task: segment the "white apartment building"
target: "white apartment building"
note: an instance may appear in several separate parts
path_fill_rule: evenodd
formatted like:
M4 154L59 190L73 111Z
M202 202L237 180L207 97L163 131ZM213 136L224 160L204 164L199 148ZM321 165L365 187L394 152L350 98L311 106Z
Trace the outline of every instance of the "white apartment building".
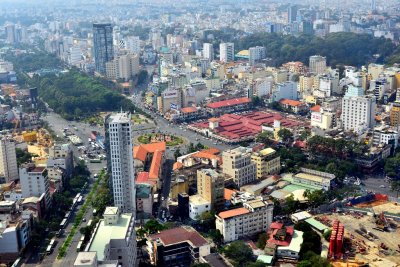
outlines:
M97 260L100 262L104 262L116 260L118 261L119 266L136 266L137 251L135 225L135 220L132 213L120 213L120 209L117 207L107 207L104 212L103 217L96 226L93 234L84 252L97 252Z
M210 211L212 206L210 201L205 200L202 196L198 195L193 195L189 197L189 217L193 220L198 220L200 215L205 212L208 211Z
M118 207L123 213L135 213L136 207L135 203L136 199L135 194L134 176L132 135L131 122L131 114L128 112L113 113L107 120L109 141L109 156L111 163L111 175L113 187L113 191L114 205Z
M325 76L321 76L319 82L319 91L323 92L325 96L325 97L329 97L336 93L340 93L339 88L339 81L338 77L336 77L329 75L323 75Z
M272 91L273 84L274 84L272 75L271 77L259 78L258 78L253 81L251 85L251 89L252 95L248 96L250 97L255 96L261 97L260 98L267 95L271 95Z
M51 205L50 193L49 188L49 182L47 174L47 171L45 167L37 167L33 164L29 164L22 166L19 170L20 176L20 180L22 195L23 198L26 198L34 196L40 198L43 193L45 197L46 209Z
M261 46L257 46L255 47L250 47L249 50L249 63L252 67L257 61L264 59L265 59L266 55L266 48Z
M282 99L285 99L298 100L298 92L297 90L298 84L297 82L289 81L290 82L285 82L276 84L275 90L273 92L272 96L272 100L276 102Z
M140 40L138 36L129 36L125 41L125 48L129 50L131 53L135 54L139 54L140 52Z
M373 128L375 126L376 104L376 100L375 96L367 96L363 94L363 89L359 87L349 86L348 90L346 94L342 100L342 110L341 119L343 127L345 131L353 130L357 132L361 132L369 128Z
M210 43L204 43L203 46L203 58L208 59L206 60L212 61L214 58L214 52L213 45Z
M318 55L314 55L309 58L309 71L316 74L322 74L325 72L326 68L326 57L323 57Z
M82 52L79 46L73 46L69 48L68 55L68 64L72 65L73 66L79 66L82 60Z
M259 199L254 200L243 203L243 207L221 212L216 217L216 228L220 231L224 238L224 242L231 242L243 237L251 236L267 230L273 219L273 204Z
M131 78L139 73L139 58L138 54L125 54L127 55L122 55L118 57L117 57L111 61L106 63L106 77L109 79L123 79L126 81L130 80Z
M222 153L223 163L224 161L223 168L223 173L232 177L235 184L239 187L252 182L256 180L256 164L251 161L252 152L252 148L238 147L234 149L227 150Z
M7 182L13 181L19 178L18 171L16 155L16 151L15 142L11 139L4 137L0 139L0 175L4 175L6 179Z
M225 62L225 63L228 62L234 61L234 55L235 57L234 50L234 43L221 43L220 46L220 61Z
M398 146L398 142L399 136L398 132L392 129L391 130L389 126L382 126L378 127L375 127L373 133L373 145L386 144L393 142L395 148L399 147Z

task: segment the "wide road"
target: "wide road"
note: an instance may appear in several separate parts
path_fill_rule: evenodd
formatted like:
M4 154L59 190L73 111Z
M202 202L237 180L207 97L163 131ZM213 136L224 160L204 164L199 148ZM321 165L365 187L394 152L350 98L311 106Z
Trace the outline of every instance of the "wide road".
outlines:
M214 147L220 149L221 151L236 147L231 145L226 144L219 141L217 142L211 139L208 139L204 136L189 130L187 130L185 126L176 125L169 122L161 116L150 110L146 108L143 104L142 98L138 95L134 95L130 98L135 105L140 108L149 115L151 116L156 125L156 130L161 132L175 135L184 137L190 142L195 144L200 143L208 147ZM180 152L186 152L185 150Z
M45 256L41 263L39 261L39 257L38 253L32 254L24 265L25 266L60 266L64 267L72 266L77 256L76 248L81 236L79 230L77 231L72 240L72 242L65 257L61 260L56 260L59 249L70 232L74 221L75 216L81 207L81 205L79 205L71 217L70 222L66 228L63 236L57 239L57 243L52 254ZM88 138L93 130L102 133L104 136L104 129L97 126L91 126L85 123L67 121L57 114L53 112L48 112L42 119L47 122L58 137L62 137L63 129L68 128L74 134L81 138L84 146L89 146ZM93 175L100 172L106 165L106 161L102 161L101 163L95 163L85 162L91 174L89 187L86 191L85 198L93 184ZM82 222L81 226L85 226L92 217L92 209L89 207L84 217L85 217L86 222ZM72 145L73 152L75 157L81 156L76 146ZM76 127L76 130L73 128Z

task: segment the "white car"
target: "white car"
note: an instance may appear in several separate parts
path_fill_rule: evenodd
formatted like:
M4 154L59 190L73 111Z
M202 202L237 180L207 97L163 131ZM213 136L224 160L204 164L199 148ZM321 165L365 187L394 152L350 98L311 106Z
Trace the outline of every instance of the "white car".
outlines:
M385 185L381 185L378 187L382 188L385 188Z

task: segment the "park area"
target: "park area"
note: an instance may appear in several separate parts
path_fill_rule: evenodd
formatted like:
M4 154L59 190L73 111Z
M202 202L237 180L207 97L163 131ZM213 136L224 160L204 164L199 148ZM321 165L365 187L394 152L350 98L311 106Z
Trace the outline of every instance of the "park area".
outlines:
M174 136L176 135L171 135L160 133L154 133L150 134L145 134L138 137L138 142L142 144L148 144L158 142L166 142L167 147L168 146L177 146L181 144L183 144L184 140L182 137Z

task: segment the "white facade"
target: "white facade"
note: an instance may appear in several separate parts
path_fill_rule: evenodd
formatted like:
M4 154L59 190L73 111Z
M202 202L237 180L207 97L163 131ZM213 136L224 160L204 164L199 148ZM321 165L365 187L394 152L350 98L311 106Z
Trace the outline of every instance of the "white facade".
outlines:
M11 139L6 138L2 138L1 140L0 138L0 175L4 175L6 177L6 181L9 182L9 181L13 181L19 178L18 171L16 155L16 149L14 141Z
M225 63L228 62L234 61L234 43L221 43L220 46L220 61L225 62Z
M117 260L120 266L136 266L137 250L136 242L135 221L134 216L130 213L120 214L120 210L116 207L107 207L103 215L104 219L101 219L97 225L93 234L85 250L87 252L97 252L97 259L102 262L106 261Z
M288 82L280 83L276 84L276 87L274 93L273 91L273 96L272 100L276 102L282 99L285 99L298 100L298 94L297 89L298 85L297 82L290 81Z
M310 72L317 74L322 74L325 72L326 68L326 57L318 56L319 55L314 55L309 58L309 64Z
M198 216L199 216L203 213L211 210L211 202L207 201L204 199L199 195L194 195L189 197L189 217L193 220L198 220Z
M240 208L219 213L216 217L216 228L220 231L224 238L224 242L231 242L239 239L243 237L248 236L254 235L267 230L271 223L273 219L273 204L265 202L261 200L254 200L243 203L243 208Z
M136 54L129 54L125 55L122 55L116 58L111 61L106 63L106 75L108 79L123 79L126 81L130 80L131 78L139 73L139 56Z
M398 143L399 135L397 131L391 130L387 128L389 127L380 127L374 129L373 138L373 143L374 145L385 144L389 144L389 142L394 142L394 147L396 148L398 147Z
M108 120L109 142L109 149L111 164L111 175L113 187L114 205L118 207L123 213L135 213L135 200L136 202L135 193L134 176L132 135L131 122L131 114L127 112L123 113L118 113L112 114Z
M73 46L69 48L68 59L68 63L71 65L75 66L79 66L81 62L82 58L82 52L79 46Z
M260 98L264 96L269 95L272 93L273 79L273 77L268 77L264 78L259 78L254 81L252 87L253 85L253 95L256 96L260 97Z
M31 166L25 166L19 169L20 175L20 180L22 195L23 198L33 197L31 196L40 197L43 193L45 196L46 207L47 209L50 205L51 198L50 200L49 182L45 167L36 167L33 165Z
M140 40L138 36L128 36L125 42L125 48L129 50L131 53L138 54L140 53Z
M257 47L253 47L249 48L249 63L251 66L255 64L258 61L265 58L266 56L266 48L261 46L255 46Z
M210 43L204 43L203 46L203 58L208 59L210 61L212 61L214 58L214 52L213 45Z
M357 132L361 132L369 128L373 128L375 126L376 104L376 98L373 96L367 96L359 94L362 91L350 86L346 94L342 100L342 110L341 119L343 127L345 131L353 130Z
M339 93L339 80L337 77L333 77L329 75L325 75L327 76L322 76L319 81L319 90L325 93L325 96L328 97L332 96L332 94Z

